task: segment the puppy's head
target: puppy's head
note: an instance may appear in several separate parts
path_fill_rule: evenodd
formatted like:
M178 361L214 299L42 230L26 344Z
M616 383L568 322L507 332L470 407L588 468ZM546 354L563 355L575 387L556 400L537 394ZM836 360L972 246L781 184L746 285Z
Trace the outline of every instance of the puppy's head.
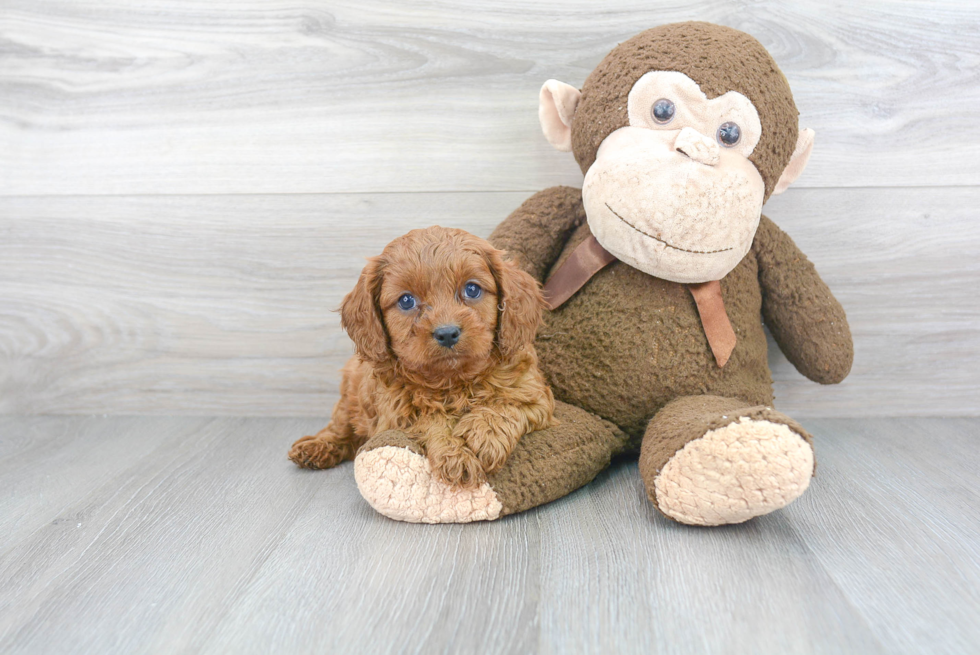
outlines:
M544 305L540 290L533 278L502 258L502 253L485 241L462 230L433 227L412 231L392 241L379 256L369 260L354 290L345 297L341 307L342 325L352 338L361 357L378 363L395 358L407 369L432 379L464 379L483 372L498 359L512 356L533 341Z

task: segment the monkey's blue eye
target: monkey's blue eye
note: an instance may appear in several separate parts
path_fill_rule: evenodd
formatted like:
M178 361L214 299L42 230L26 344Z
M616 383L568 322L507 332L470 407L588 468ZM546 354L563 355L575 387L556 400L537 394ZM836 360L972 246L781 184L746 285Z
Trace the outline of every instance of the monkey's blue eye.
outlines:
M651 109L651 114L653 118L657 123L664 124L669 123L673 118L675 114L675 104L667 98L661 98L654 103Z
M733 122L725 122L718 128L717 137L718 141L723 145L727 147L733 147L739 142L741 134L739 126Z
M411 294L405 292L399 299L397 303L399 308L404 311L408 311L416 307L416 301L415 297Z
M463 295L467 299L473 300L478 299L482 296L483 292L482 288L477 284L473 282L470 282L465 285Z

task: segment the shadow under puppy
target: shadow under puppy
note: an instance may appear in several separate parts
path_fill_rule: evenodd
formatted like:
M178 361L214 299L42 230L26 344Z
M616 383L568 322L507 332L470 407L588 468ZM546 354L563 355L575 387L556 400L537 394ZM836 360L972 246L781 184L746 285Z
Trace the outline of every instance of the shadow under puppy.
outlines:
M360 446L379 431L401 429L416 438L425 451L436 477L451 485L474 487L503 465L523 434L553 425L554 398L538 367L533 342L545 306L538 283L484 240L462 230L436 227L411 231L388 244L380 256L369 259L353 291L345 297L340 308L342 325L354 342L357 354L342 368L341 397L326 428L293 444L288 457L301 467L318 469L331 467L354 457Z

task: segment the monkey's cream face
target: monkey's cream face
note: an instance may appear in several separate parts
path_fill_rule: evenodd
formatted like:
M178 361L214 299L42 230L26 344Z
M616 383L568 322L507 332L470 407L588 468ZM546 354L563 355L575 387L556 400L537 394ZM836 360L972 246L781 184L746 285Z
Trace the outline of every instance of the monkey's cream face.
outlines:
M694 283L721 279L737 265L750 249L758 225L765 194L765 182L748 158L761 137L761 123L753 104L743 95L733 91L709 100L692 79L678 72L649 72L639 79L628 95L629 125L616 130L603 141L583 184L583 198L590 228L600 244L619 259L654 276L681 283Z

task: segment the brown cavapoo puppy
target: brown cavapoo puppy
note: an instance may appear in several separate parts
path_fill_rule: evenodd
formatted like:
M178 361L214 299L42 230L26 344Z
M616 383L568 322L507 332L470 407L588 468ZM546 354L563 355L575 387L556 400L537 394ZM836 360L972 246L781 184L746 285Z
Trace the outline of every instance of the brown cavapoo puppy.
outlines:
M329 468L354 457L359 447L377 432L399 428L416 438L423 447L436 477L455 486L476 486L501 467L523 434L553 425L554 399L538 367L533 342L544 304L538 284L484 240L458 229L434 227L412 231L388 244L380 256L369 259L353 291L345 297L340 308L342 325L354 342L357 353L344 367L339 399L327 428L294 443L288 456L301 468Z

